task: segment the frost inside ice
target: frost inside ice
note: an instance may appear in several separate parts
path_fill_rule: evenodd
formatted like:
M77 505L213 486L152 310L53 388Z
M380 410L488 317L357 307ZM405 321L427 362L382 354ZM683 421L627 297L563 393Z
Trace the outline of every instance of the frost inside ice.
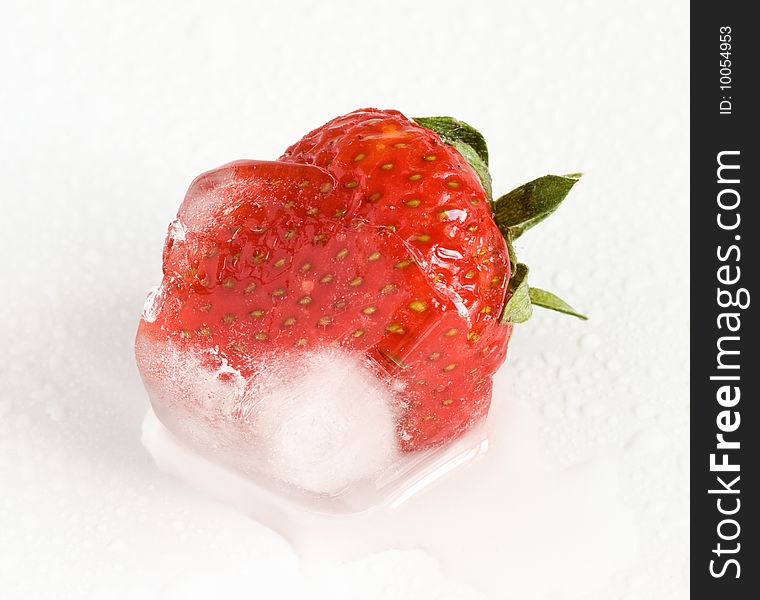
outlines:
M298 357L275 355L253 376L245 378L220 357L196 355L142 337L137 343L137 354L155 412L170 430L201 451L255 479L283 484L321 495L333 496L380 473L399 458L396 439L396 400L391 383L382 380L368 361L344 351L332 349ZM221 360L218 367L209 370L208 363L213 357Z
M146 321L151 323L155 321L160 307L159 302L159 297L161 286L156 286L149 291L149 292L144 303L142 318Z
M260 439L268 441L264 449L264 458L273 475L279 479L311 491L330 494L338 493L355 481L364 479L379 472L393 460L396 452L395 419L391 394L365 365L349 355L335 351L316 354L302 368L290 369L284 359L263 377L258 389L252 390L253 432Z
M170 239L177 241L182 241L185 239L187 232L187 228L183 222L179 219L175 219L170 225L168 234Z

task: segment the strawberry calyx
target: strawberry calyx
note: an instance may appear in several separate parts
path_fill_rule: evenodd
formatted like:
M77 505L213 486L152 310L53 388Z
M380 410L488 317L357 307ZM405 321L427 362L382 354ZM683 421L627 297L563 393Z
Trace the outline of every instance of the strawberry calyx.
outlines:
M478 176L489 201L493 201L491 178L488 168L488 151L485 139L479 131L465 122L449 117L421 117L413 119L417 124L433 131L439 135L444 142L458 150L467 161Z
M524 233L554 213L581 176L578 172L566 175L546 175L518 187L494 200L492 192L490 173L488 169L488 150L484 137L471 125L448 116L414 118L416 123L437 133L444 142L457 150L477 174L490 201L494 220L506 241L512 274L508 286L508 298L502 311L501 320L502 324L526 322L532 315L534 305L586 320L585 316L552 292L528 285L528 266L518 260L512 243Z

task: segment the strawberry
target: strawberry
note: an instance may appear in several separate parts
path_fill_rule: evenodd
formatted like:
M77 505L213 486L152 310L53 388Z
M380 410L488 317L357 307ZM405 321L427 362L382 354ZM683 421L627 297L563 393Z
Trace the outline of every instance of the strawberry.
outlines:
M401 407L397 424L398 445L408 452L452 441L487 414L491 398L493 373L503 363L513 324L529 317L532 303L582 317L553 294L527 286L527 268L516 260L511 241L555 210L578 176L539 178L492 203L485 141L472 127L448 117L411 120L396 111L364 109L339 117L308 134L275 162L240 160L207 172L193 182L170 229L163 253L163 281L138 330L138 362L147 384L156 390L170 374L155 373L139 349L141 340L170 345L181 352L206 351L209 369L224 365L249 380L274 356L287 354L295 360L332 345L372 360L381 379L390 380ZM228 420L240 418L233 409L221 413Z

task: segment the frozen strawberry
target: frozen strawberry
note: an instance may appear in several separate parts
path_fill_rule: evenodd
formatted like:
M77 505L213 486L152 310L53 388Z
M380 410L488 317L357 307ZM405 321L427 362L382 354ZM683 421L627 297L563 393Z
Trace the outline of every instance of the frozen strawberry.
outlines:
M147 385L155 390L165 385L139 350L141 340L204 356L209 369L223 366L250 383L277 355L305 361L310 354L332 346L357 356L368 357L397 400L396 429L399 447L411 451L449 442L488 414L494 373L504 360L513 323L527 319L534 304L581 316L553 294L527 286L527 268L516 261L510 241L554 211L578 177L545 176L492 202L484 138L468 125L446 117L411 120L395 111L364 109L342 116L309 133L276 162L238 161L203 174L193 182L166 239L163 260L164 279L138 329L138 360ZM245 428L244 418L229 407L219 407L215 419L239 420L233 426ZM208 408L214 397L187 397L183 401Z

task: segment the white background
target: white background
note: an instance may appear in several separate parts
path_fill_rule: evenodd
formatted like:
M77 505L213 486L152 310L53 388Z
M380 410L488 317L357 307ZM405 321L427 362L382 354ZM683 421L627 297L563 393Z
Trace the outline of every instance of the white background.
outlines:
M680 1L380 2L216 2L5 2L0 23L0 308L0 598L209 598L220 585L229 598L534 598L686 598L688 562L688 4ZM237 158L273 159L300 136L334 116L365 106L397 108L409 116L451 114L478 126L489 141L494 187L498 193L546 173L585 172L585 177L556 217L525 238L520 248L536 284L553 289L593 316L587 324L540 313L515 334L497 392L538 415L543 461L552 468L603 457L614 466L614 501L631 519L635 532L619 542L629 549L613 569L559 583L550 595L544 582L565 577L557 562L532 563L536 582L518 593L485 591L423 549L379 553L311 575L300 572L296 555L281 537L231 508L215 502L157 470L138 439L147 400L132 359L133 336L146 291L160 280L160 255L166 227L194 175ZM584 545L568 539L568 560L580 560ZM525 523L539 527L544 515L526 512ZM476 560L483 548L466 549Z

